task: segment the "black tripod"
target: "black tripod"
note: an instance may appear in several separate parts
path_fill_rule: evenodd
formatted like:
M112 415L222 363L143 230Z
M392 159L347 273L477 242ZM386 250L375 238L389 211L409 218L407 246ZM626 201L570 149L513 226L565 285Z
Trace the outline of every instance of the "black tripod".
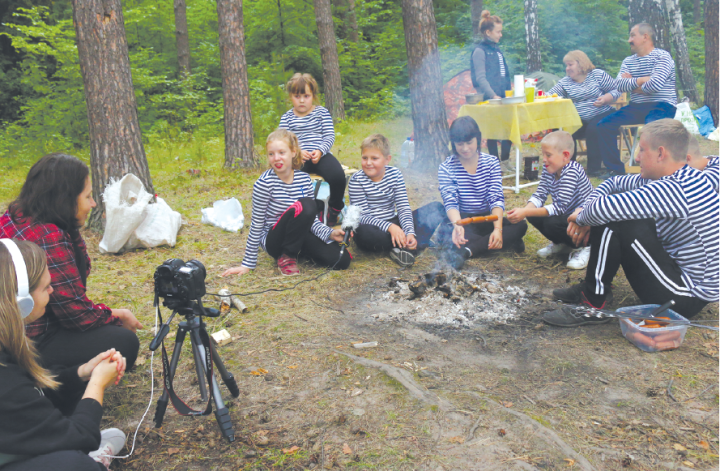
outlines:
M217 369L224 383L234 398L239 396L239 390L233 375L228 372L217 352L210 342L202 316L218 317L220 313L215 309L205 309L199 300L177 305L175 301L165 301L164 304L173 311L167 322L162 324L157 334L151 343L149 348L154 351L161 345L170 328L169 324L178 312L185 317L185 321L180 322L177 332L171 361L167 364L167 357L163 344L164 388L163 396L158 401L154 420L156 427L161 427L169 398L181 415L208 415L213 406L208 397L208 382L211 389L212 399L215 404L215 416L224 437L230 442L234 442L234 431L229 412L223 401L217 380L212 373L213 363ZM202 400L208 402L205 412L192 410L178 398L173 389L172 383L177 367L186 333L189 333L196 371Z

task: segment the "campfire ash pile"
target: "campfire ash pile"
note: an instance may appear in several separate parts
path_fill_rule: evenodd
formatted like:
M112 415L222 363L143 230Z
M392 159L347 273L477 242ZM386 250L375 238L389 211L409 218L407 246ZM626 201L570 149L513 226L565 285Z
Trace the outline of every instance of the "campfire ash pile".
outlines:
M518 308L531 302L524 290L516 286L503 286L486 274L470 274L435 272L418 276L414 279L392 278L389 283L390 290L380 297L394 304L393 308L372 315L379 320L405 320L420 323L443 325L471 325L496 321L503 321L513 318L517 313Z

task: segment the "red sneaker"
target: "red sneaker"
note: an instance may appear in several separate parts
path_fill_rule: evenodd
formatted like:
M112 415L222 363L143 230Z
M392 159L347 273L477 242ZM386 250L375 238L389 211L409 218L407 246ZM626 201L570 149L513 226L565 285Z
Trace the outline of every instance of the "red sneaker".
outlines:
M342 210L338 210L334 208L330 207L328 213L328 219L326 224L330 227L333 227L338 224L339 213L340 214Z
M278 267L282 275L289 276L299 275L300 273L297 263L297 259L283 254L277 261Z

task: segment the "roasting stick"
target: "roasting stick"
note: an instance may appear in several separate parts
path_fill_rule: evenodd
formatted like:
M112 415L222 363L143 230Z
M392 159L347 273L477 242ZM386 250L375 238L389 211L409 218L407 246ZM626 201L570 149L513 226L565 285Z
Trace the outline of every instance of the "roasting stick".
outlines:
M661 320L657 316L676 304L672 300L658 308L648 315L634 314L626 312L619 312L602 309L592 308L584 306L573 306L574 311L578 314L585 317L596 317L601 318L605 317L622 318L627 318L633 320ZM663 319L661 321L668 324L685 325L703 328L716 331L720 330L719 328L695 323L685 320Z
M449 225L458 225L463 226L476 223L496 221L498 220L498 216L494 215L487 216L483 216L473 217L461 219L454 223L450 222Z

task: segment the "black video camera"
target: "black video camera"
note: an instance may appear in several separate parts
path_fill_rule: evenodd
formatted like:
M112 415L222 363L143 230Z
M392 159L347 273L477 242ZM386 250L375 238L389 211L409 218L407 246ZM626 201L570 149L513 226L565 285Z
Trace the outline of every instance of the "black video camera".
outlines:
M180 259L169 259L156 268L154 275L156 300L158 297L164 299L166 304L181 305L189 305L191 301L197 300L203 297L206 293L206 288L205 284L206 272L204 265L199 261L194 259L186 262Z

